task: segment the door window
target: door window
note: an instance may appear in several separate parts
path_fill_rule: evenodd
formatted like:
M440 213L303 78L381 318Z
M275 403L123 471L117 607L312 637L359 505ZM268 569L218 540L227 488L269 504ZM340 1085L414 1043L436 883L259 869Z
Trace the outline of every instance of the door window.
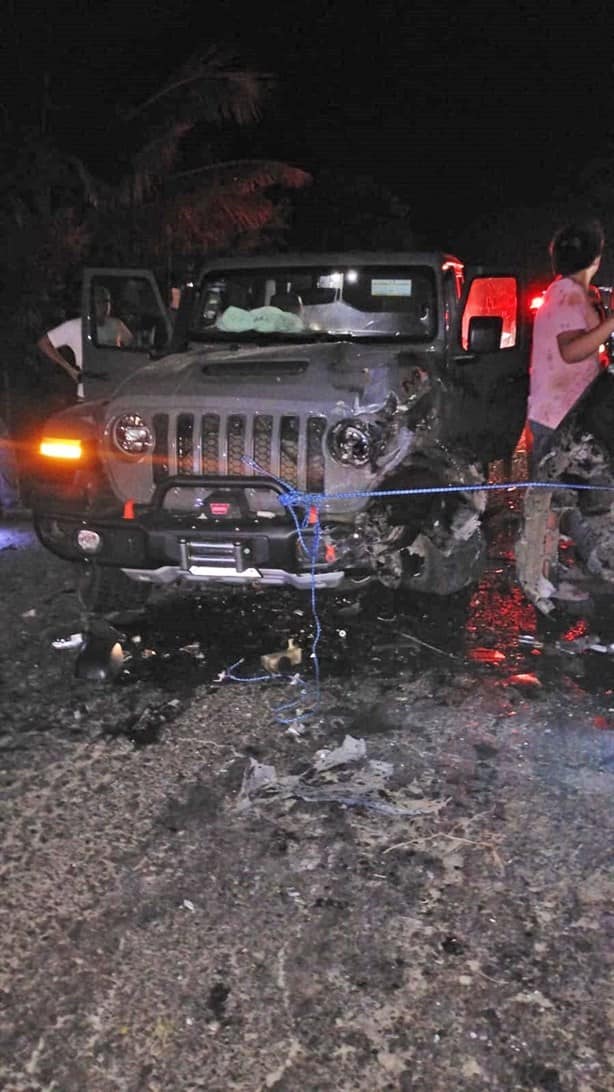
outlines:
M92 279L90 305L92 338L95 346L113 349L144 351L162 347L167 339L167 329L151 283L147 278L132 277L128 278L97 276Z
M516 345L518 325L518 289L516 277L478 277L472 281L464 310L462 322L462 346L465 351L468 347L468 335L470 319L474 317L501 317L503 322L500 344L501 349L510 348Z

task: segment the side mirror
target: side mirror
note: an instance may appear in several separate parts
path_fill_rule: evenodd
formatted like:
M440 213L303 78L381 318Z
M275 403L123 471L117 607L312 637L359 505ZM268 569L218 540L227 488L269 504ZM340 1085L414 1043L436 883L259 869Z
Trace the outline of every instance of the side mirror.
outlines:
M470 320L468 334L468 351L478 354L482 354L494 352L500 350L503 327L503 318L499 316L473 316Z

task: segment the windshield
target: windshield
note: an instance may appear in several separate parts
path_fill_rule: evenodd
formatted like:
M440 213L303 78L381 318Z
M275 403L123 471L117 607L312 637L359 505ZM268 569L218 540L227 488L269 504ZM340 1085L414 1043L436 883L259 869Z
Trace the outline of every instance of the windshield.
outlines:
M256 334L302 336L336 335L431 340L435 334L437 318L434 270L426 266L395 266L307 267L295 268L232 269L212 272L205 279L198 296L193 324L193 335L206 338L219 335L252 336Z

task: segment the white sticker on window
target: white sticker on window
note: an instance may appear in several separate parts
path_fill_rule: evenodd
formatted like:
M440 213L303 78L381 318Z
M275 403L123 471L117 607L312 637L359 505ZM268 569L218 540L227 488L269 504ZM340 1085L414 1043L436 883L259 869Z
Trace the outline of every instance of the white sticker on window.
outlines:
M343 274L336 272L325 275L318 276L317 287L320 288L326 288L333 289L341 287L343 280Z
M399 296L411 296L412 292L412 279L372 279L371 284L371 294L374 296L386 296L390 297Z

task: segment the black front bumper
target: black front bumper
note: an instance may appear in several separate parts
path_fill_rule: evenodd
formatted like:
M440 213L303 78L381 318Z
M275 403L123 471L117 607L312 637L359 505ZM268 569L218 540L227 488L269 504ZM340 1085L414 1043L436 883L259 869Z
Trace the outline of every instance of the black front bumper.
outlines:
M241 503L226 519L192 511L175 512L164 506L172 488L195 488L195 480L173 479L157 489L150 505L142 506L126 503L122 509L116 504L101 506L84 505L82 500L39 495L34 508L36 531L43 545L63 559L74 561L94 561L99 565L153 572L170 566L185 574L208 573L212 570L233 570L239 574L265 569L293 573L304 573L312 570L313 528L307 527L299 534L294 518L279 504L275 518L257 518ZM332 571L343 568L337 562L338 552L331 544L334 537L346 544L340 552L347 560L347 547L351 527L328 528L321 537L315 566L318 571ZM202 479L203 486L235 490L239 496L243 486L253 489L257 479ZM95 532L100 541L94 551L83 547L84 531ZM267 479L262 485L281 494L282 486Z
M152 513L140 514L133 519L98 517L91 513L81 516L61 511L50 514L35 513L35 527L42 544L57 555L67 560L95 560L100 564L124 568L155 569L168 564L186 568L186 560L198 554L219 558L232 563L238 569L261 566L300 571L296 529L292 523L274 524L270 522L264 527L255 524L208 527L206 532L193 521L175 519L162 521ZM81 530L95 531L100 537L100 547L94 554L79 546L78 535ZM310 541L311 533L307 530L305 537Z

